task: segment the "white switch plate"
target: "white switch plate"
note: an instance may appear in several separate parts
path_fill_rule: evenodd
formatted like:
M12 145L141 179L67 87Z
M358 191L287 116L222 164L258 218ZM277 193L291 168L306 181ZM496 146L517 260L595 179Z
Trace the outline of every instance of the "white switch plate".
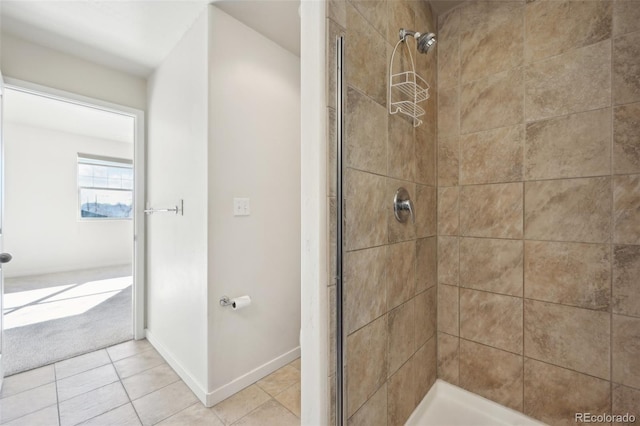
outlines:
M246 216L250 215L250 198L234 198L234 202L233 207L234 216Z

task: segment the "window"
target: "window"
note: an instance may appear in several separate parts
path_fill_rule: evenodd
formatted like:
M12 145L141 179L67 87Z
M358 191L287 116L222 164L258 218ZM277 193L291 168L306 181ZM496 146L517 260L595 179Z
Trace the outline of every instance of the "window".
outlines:
M133 169L131 160L103 157L85 154L78 154L77 166L78 170L78 190L80 218L97 220L114 219L131 219L133 212Z

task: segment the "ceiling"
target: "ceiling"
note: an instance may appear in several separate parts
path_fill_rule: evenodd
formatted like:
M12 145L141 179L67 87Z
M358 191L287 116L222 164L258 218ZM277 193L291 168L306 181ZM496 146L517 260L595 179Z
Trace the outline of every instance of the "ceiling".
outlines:
M75 55L91 61L135 75L146 77L158 67L206 7L210 0L79 0L73 1L51 0L2 0L0 4L2 15L2 31L47 47ZM298 12L299 0L224 0L214 2L219 8L299 56L300 23Z
M85 136L93 138L105 139L118 142L133 143L134 133L134 121L132 117L95 108L59 100L26 92L6 88L3 96L4 100L4 120L8 123L15 123L33 127L42 128Z

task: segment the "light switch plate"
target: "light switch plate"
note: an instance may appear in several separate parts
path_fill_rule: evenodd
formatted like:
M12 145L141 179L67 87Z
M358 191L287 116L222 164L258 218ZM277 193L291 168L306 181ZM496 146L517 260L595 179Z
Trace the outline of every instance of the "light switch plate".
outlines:
M250 215L250 198L234 198L233 208L234 216L246 216Z

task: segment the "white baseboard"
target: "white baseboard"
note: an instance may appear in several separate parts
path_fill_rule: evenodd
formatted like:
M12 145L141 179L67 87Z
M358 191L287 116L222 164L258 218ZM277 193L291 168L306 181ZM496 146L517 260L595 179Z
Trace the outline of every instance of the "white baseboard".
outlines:
M206 403L206 407L211 407L270 374L275 371L300 357L300 348L299 346L286 353L241 376L211 392L207 394Z
M148 329L145 329L146 338L185 383L194 393L201 402L206 405L208 396L206 391L182 366L175 358L169 350L157 339L154 336Z
M291 362L300 357L300 348L299 346L282 355L277 357L272 360L241 376L211 392L207 392L182 366L175 358L169 350L147 329L145 329L146 338L185 383L194 393L199 400L207 407L211 407L231 396Z

